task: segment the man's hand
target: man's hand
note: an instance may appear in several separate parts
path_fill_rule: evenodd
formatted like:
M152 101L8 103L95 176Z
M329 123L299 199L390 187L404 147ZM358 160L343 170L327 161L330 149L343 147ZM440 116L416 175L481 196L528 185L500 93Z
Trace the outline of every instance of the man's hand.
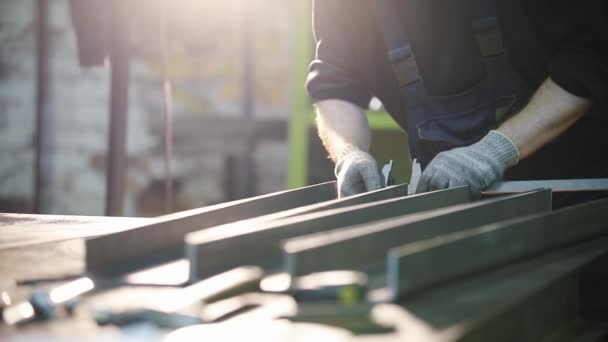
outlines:
M417 193L443 189L469 184L472 194L477 195L486 188L502 178L506 169L516 164L520 158L518 149L509 138L496 131L490 131L482 140L468 147L457 148L440 153L431 161L422 174L417 189Z
M331 99L321 101L316 104L317 110L317 124L319 135L332 160L336 163L335 172L338 184L338 196L342 197L377 189L382 188L382 179L376 161L368 152L371 140L371 135L365 111L356 105L343 100Z
M555 83L551 79L547 79L535 93L531 100L523 109L500 126L496 131L492 131L480 141L468 147L458 148L438 154L427 167L421 176L417 191L422 192L447 188L462 185L470 185L473 194L477 194L481 191L502 178L506 169L516 164L519 160L527 157L554 139L571 126L587 112L593 103L591 99L578 97L568 92Z
M382 188L383 178L379 171L377 163L371 155L353 146L347 146L337 160L335 170L335 174L337 179L338 193L339 197L344 197L352 195Z

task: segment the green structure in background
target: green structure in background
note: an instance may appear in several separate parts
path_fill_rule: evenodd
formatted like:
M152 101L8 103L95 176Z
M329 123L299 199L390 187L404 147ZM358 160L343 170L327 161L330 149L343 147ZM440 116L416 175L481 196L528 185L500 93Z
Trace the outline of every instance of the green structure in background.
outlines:
M310 41L310 14L311 8L309 0L292 1L293 11L293 37L292 41L293 47L293 57L292 86L289 127L288 130L288 168L287 187L292 188L302 186L306 184L307 176L306 156L308 155L307 130L309 126L310 104L306 97L304 89L304 83L307 71L306 64L310 57L312 52Z
M287 187L294 188L333 179L333 166L326 154L316 134L313 109L304 88L309 63L313 55L311 20L311 0L299 0L293 2L293 16L294 20L293 41L293 60L291 108L288 137L289 149ZM389 160L395 161L393 174L397 183L404 183L409 180L411 169L411 163L406 135L387 113L383 111L370 111L368 117L370 126L373 134L371 151L381 166Z

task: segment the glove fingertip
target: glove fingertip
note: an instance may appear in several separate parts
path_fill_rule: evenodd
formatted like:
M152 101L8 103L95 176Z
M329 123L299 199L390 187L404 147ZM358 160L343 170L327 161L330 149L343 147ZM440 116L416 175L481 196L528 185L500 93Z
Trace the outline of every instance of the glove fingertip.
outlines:
M422 174L419 179L419 182L415 192L417 194L424 193L429 191L429 186L431 179L429 176Z
M338 198L341 198L353 195L354 193L352 190L352 186L346 186L342 184L338 186Z
M362 179L367 192L368 191L369 191L381 189L383 186L383 178L381 174L376 170L369 171L371 170L367 169L366 169L362 171Z
M371 191L380 189L384 187L384 185L382 177L381 178L380 176L375 179L369 179L367 183L366 184L367 191Z

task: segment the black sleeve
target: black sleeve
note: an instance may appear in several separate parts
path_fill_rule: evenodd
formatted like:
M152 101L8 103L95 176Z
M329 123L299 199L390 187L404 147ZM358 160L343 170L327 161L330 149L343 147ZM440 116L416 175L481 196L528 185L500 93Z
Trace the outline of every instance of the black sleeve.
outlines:
M548 70L550 76L553 81L569 92L577 96L591 98L604 108L608 108L608 9L605 0L581 2L578 13L574 13L584 21L580 26L581 28L577 35L560 46L549 62Z
M362 73L361 66L366 64L361 60L362 54L357 51L362 43L357 38L362 36L357 34L361 21L356 17L362 13L357 1L346 0L315 0L313 6L313 25L316 48L315 60L310 64L306 88L311 98L316 102L327 99L341 99L358 105L366 109L371 98L370 91L365 83Z

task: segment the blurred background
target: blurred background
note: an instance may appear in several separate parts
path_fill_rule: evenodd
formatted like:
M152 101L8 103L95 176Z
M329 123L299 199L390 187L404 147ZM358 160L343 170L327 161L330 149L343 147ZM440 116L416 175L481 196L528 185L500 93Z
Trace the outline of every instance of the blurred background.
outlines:
M0 212L23 212L53 214L154 216L325 181L333 180L332 166L315 135L313 111L304 89L307 66L313 54L309 0L111 0L5 0L0 3ZM405 147L405 136L382 110L380 102L372 100L370 122L374 130L374 149L379 162L402 158L400 175L406 180L409 156L392 154L396 143Z

